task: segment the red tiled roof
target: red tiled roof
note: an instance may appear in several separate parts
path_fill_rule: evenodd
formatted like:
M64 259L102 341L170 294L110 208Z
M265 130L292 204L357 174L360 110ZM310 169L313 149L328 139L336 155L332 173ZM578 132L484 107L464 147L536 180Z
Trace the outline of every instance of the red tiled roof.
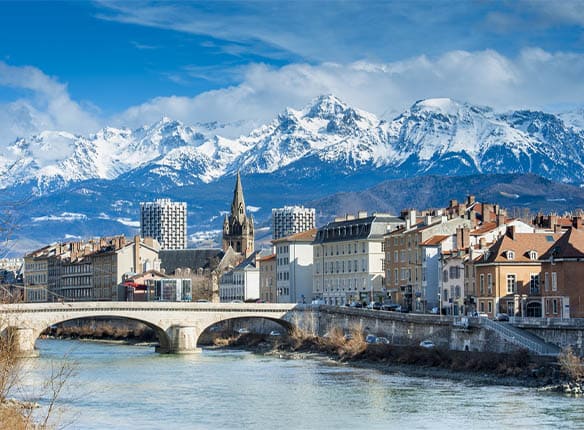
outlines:
M436 235L431 237L425 241L420 244L423 246L429 246L436 245L440 243L449 237L451 237L448 235Z
M498 227L497 223L495 222L486 222L488 223L483 223L481 226L476 229L471 231L470 234L472 236L477 236L482 235L491 231Z
M289 236L272 241L272 243L289 242L312 242L316 236L317 228L293 234Z
M552 253L554 258L584 258L584 231L574 228L570 228L565 234L561 236L545 254L540 258L543 260L551 259Z
M263 262L272 260L276 258L276 254L272 254L270 255L258 258L258 261Z
M487 262L514 262L519 263L532 261L529 255L529 251L536 251L539 257L544 255L555 243L561 236L561 234L541 233L514 233L513 238L508 234L501 236L490 249L489 256ZM514 259L508 259L506 251L513 251L514 255Z

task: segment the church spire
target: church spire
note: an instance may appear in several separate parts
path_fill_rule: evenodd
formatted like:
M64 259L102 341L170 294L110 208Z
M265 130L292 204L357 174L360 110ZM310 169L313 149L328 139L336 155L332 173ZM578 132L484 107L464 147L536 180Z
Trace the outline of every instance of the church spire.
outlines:
M241 224L245 218L245 205L242 186L241 181L239 170L238 169L236 183L234 191L233 200L231 210L231 214L233 218L238 220Z

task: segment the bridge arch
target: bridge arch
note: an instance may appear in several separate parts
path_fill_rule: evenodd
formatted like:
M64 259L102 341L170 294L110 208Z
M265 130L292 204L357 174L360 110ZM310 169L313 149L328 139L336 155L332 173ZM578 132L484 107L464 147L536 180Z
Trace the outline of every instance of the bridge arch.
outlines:
M102 319L106 320L111 319L131 321L142 323L153 330L159 342L159 350L166 351L170 350L171 342L168 334L166 330L150 321L133 317L125 316L103 315L92 315L90 316L77 316L64 319L58 318L50 322L50 324L45 326L46 327L39 326L33 331L34 343L46 329L54 325L75 321Z
M238 328L248 328L252 327L252 332L258 330L258 321L266 321L274 323L273 329L277 328L282 329L288 333L291 333L294 329L294 324L284 319L271 317L263 315L248 315L243 316L233 316L225 318L221 318L202 326L197 339L197 345L199 345L199 339L203 336L209 334L212 328L220 324L227 325L227 329L235 330ZM270 327L260 327L258 331L265 332L269 332Z

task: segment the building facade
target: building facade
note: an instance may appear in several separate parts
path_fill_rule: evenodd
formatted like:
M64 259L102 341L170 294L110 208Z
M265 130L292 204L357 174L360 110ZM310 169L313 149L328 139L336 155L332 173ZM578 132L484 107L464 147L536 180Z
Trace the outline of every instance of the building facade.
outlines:
M475 278L477 293L477 309L479 313L484 313L493 318L497 313L506 313L511 316L532 317L542 316L541 275L542 263L540 259L554 244L561 237L561 233L517 233L514 226L509 226L506 234L500 237L475 263Z
M278 303L311 303L313 296L313 242L315 238L317 230L313 229L298 233L276 240L272 242L276 250L277 300Z
M174 202L169 199L159 199L154 202L140 202L141 215L140 220L141 238L151 237L157 240L160 245L161 249L183 249L187 247L187 204L184 202Z
M540 278L541 290L541 316L551 318L584 318L584 232L580 223L576 223L560 238L553 245L541 258L542 265Z
M222 247L225 252L230 247L236 252L247 257L254 253L254 224L252 215L247 216L241 180L239 172L237 174L230 215L224 218L222 241Z
M383 245L384 234L403 223L403 219L385 214L375 214L368 216L366 212L359 212L357 216L349 216L338 218L318 230L313 245L313 298L332 305L343 305L356 301L363 302L382 301L386 295L383 279L384 278L383 263L384 258Z
M257 253L254 253L236 267L226 272L221 276L219 286L220 302L242 301L252 301L259 300L260 296L260 272L256 260Z
M272 239L275 240L308 230L314 229L316 226L316 213L314 208L306 208L302 206L287 206L280 208L272 209Z
M271 254L269 255L258 258L260 273L260 299L266 302L274 303L277 302L277 292L276 281L277 265L276 254Z

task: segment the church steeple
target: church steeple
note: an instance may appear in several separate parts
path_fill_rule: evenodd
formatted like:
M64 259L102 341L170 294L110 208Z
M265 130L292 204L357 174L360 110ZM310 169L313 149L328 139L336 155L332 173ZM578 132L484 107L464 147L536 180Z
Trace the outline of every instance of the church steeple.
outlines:
M231 216L235 219L242 223L246 216L245 209L245 204L242 187L240 174L238 170L237 175L236 182L231 209Z
M237 174L230 215L225 217L223 228L223 237L222 242L224 251L231 247L235 252L240 253L247 257L254 251L254 225L253 216L247 217L240 174L238 170Z

